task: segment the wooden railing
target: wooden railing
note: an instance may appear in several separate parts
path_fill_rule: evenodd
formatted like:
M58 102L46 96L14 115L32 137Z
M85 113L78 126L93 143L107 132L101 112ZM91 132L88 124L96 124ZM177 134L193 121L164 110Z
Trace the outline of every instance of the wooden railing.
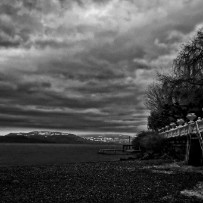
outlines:
M174 122L173 122L169 125L163 128L159 129L159 134L164 136L166 138L182 136L192 134L190 133L194 133L197 134L198 138L200 136L201 138L201 132L203 132L203 120L200 116L195 122L194 120L198 117L194 114L196 113L188 113L186 117L189 121L190 122L186 122L182 119L177 119L177 121L175 124ZM177 123L179 125L177 126L176 124Z
M185 159L186 163L191 163L195 161L198 154L195 154L191 152L193 151L194 153L194 146L197 147L199 146L194 144L198 142L194 141L197 140L199 141L199 145L201 149L202 150L197 153L201 152L201 159L199 159L201 163L202 166L203 164L203 118L202 120L199 116L198 118L195 122L196 116L194 113L191 113L187 115L187 119L191 120L189 122L185 122L185 123L183 126L184 120L182 119L178 119L177 122L178 126L177 127L175 123L171 123L170 126L166 126L166 127L159 130L159 134L168 139L169 138L177 138L176 140L182 136L186 136L186 140L187 140L186 144ZM191 151L191 146L193 146L192 149ZM192 155L189 154L194 154Z
M195 133L197 134L203 132L203 120L200 120L200 117L197 121L193 122L194 121L187 123L186 123L182 126L177 126L168 130L167 129L165 130L161 130L164 131L159 133L159 134L164 136L166 138L176 137L181 136L188 135L190 133Z

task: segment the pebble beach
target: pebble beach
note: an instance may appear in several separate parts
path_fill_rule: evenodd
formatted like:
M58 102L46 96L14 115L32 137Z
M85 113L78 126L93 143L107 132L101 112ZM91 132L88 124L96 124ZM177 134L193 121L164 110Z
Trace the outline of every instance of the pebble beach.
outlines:
M145 203L160 202L178 202L176 203L202 202L203 200L201 195L203 179L202 168L198 170L185 166L167 162L163 160L152 160L144 161L135 160L131 161L94 162L80 163L74 163L58 165L16 166L0 166L0 203L41 203L39 202L47 203L67 203L78 202L85 203L89 202L106 203L124 203L141 202ZM195 196L192 191L199 186L199 194Z

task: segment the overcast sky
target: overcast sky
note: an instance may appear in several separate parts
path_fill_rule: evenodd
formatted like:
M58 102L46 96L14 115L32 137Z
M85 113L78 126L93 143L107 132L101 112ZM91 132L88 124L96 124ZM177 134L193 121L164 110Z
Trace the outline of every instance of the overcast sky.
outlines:
M0 125L1 129L18 128L22 127L31 129L44 128L49 128L87 131L133 133L146 128L148 112L145 106L143 97L147 85L154 80L157 70L168 71L182 43L188 40L203 24L203 0L92 0L0 0Z

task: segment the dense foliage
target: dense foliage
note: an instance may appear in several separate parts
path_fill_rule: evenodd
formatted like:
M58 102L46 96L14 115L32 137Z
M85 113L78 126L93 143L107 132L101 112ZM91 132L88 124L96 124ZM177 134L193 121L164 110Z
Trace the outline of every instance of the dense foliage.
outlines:
M162 145L163 143L163 139L158 133L150 131L143 131L139 133L138 134L132 141L132 145L133 145L135 149L140 148L142 152L160 153L161 153L162 149L163 149Z
M150 111L150 115L148 119L148 127L153 130L157 130L160 128L164 127L172 122L176 122L177 118L181 118L185 119L187 113L193 112L198 116L203 116L202 112L203 102L203 28L197 32L197 33L193 40L184 45L178 55L174 61L171 74L158 74L157 78L157 82L149 86L146 95L146 105Z

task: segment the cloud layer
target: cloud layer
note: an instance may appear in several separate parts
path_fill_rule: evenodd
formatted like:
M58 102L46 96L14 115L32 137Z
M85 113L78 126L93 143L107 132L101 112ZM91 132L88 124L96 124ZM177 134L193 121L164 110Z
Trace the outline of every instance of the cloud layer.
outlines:
M175 1L159 0L155 1L145 0L64 0L1 0L0 5L0 100L0 120L1 126L10 127L49 128L62 128L76 130L133 133L146 127L148 112L144 105L143 95L148 83L153 81L156 71L161 68L167 71L176 55L181 43L188 40L203 23L203 2L199 0L190 1L186 0Z

